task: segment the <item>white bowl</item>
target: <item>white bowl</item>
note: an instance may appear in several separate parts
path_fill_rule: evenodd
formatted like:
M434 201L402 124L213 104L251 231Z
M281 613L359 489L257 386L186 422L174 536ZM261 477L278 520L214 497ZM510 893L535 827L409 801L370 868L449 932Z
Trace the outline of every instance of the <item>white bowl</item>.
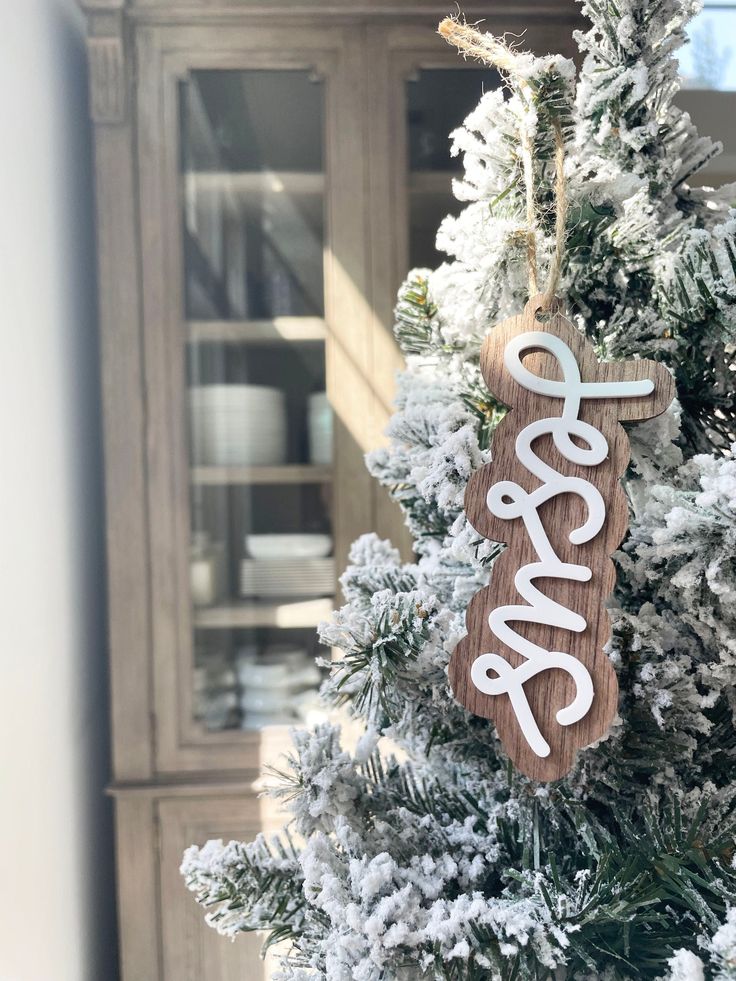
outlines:
M255 559L283 559L306 558L322 558L328 556L332 549L332 536L320 534L256 534L245 536L245 546L249 554Z

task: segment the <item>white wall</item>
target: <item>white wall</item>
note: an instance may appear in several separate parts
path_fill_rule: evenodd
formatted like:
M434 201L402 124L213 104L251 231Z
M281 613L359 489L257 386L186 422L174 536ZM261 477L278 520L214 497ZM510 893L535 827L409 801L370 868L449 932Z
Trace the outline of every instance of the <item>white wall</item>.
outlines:
M91 177L82 18L73 0L4 0L0 5L0 434L0 864L0 981L109 981L116 976L110 807L102 792L108 776L103 556Z

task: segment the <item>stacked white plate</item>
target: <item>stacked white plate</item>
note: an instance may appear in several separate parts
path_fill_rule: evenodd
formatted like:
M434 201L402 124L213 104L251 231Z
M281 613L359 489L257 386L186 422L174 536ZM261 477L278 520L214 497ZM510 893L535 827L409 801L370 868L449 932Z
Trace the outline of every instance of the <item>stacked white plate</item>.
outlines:
M325 392L317 392L308 397L308 426L310 462L314 464L331 464L333 454L333 414Z
M288 724L297 720L301 704L309 700L310 704L316 700L316 690L321 680L321 673L305 648L277 645L264 649L261 661L248 653L238 661L238 676L241 687L240 703L243 727L248 729L277 724Z
M244 543L246 551L253 559L288 559L323 558L329 555L332 550L332 537L326 534L312 533L266 533L245 535Z
M294 597L329 596L335 591L335 567L333 558L247 559L240 561L240 592L242 596L255 597Z
M209 731L217 731L239 725L238 688L238 676L223 652L206 650L198 652L200 661L194 668L194 715Z
M283 464L286 459L287 423L284 392L274 387L244 384L215 384L191 387L189 393L190 432L193 462L200 465L223 466L258 466Z

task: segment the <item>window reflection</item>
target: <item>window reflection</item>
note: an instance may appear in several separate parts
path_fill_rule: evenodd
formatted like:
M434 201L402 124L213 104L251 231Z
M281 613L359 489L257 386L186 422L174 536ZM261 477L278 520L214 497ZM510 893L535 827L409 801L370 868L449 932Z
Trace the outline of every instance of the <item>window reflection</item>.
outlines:
M324 232L323 114L323 84L304 71L211 71L197 71L182 85L181 110L185 256L186 310L188 319L268 319L280 316L322 315L323 311L322 257Z
M732 41L736 36L736 0L714 2L710 3L706 0L703 10L695 17L688 27L687 34L690 43L681 49L679 57L682 82L684 88L736 91L736 55Z

